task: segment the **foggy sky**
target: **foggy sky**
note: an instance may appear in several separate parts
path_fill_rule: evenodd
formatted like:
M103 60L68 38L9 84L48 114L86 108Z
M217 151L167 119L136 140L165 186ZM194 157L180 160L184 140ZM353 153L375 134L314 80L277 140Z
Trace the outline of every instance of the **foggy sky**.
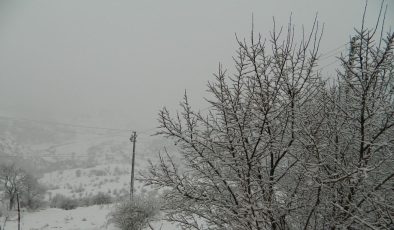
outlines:
M268 33L272 27L272 17L275 16L278 25L286 25L292 12L296 30L303 24L310 30L314 16L318 11L318 21L326 23L321 46L322 53L335 48L347 42L354 27L360 26L364 2L359 0L274 0L264 0L246 1L236 0L196 1L176 0L155 1L109 0L105 1L93 0L29 0L24 1L0 0L0 115L8 115L17 117L80 123L92 125L104 125L118 128L147 129L157 126L156 119L158 111L163 105L175 109L186 88L195 108L202 108L207 105L202 98L207 95L206 86L221 61L226 67L231 67L231 59L236 48L235 33L241 38L249 36L253 12L255 30L268 37ZM377 16L380 1L369 0L367 21L374 22ZM386 1L390 4L386 20L387 27L392 27L394 16L394 2ZM334 58L322 61L322 65L332 62Z

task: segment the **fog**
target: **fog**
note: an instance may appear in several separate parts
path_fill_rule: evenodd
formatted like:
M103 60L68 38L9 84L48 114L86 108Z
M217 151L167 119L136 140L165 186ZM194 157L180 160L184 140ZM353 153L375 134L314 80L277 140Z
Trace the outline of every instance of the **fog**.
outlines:
M206 85L209 80L213 80L212 74L217 70L219 61L230 68L236 47L235 33L240 38L249 37L253 13L255 31L267 37L272 26L272 17L275 17L278 25L286 25L291 14L297 29L301 30L301 25L305 25L306 29L310 29L316 12L320 23L326 23L321 46L322 53L335 49L348 41L354 27L360 25L364 5L364 1L322 0L241 1L237 0L199 1L154 1L44 0L30 1L0 0L0 115L15 117L121 128L145 130L157 126L156 119L159 109L165 106L175 110L186 89L195 108L204 108L208 104L203 100L207 96ZM371 23L376 20L381 1L369 1L367 16L367 21ZM386 26L392 28L394 20L394 3L387 1L390 5L387 11ZM321 65L331 64L335 57L321 61ZM330 65L331 72L336 65Z

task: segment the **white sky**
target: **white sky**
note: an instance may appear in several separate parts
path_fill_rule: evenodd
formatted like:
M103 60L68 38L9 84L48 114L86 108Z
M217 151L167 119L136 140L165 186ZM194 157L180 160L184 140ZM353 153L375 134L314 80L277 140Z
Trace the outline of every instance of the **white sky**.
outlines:
M212 74L216 71L219 62L223 62L225 66L231 67L231 58L236 48L235 33L242 38L250 35L252 12L254 17L256 31L266 37L272 26L272 17L275 16L278 25L284 25L288 22L290 13L293 12L293 21L299 30L303 23L307 29L311 27L314 16L317 11L319 21L326 24L321 47L322 54L347 42L355 27L360 26L364 2L360 0L254 0L247 1L235 0L196 1L180 0L146 0L142 1L122 0L28 0L24 1L8 0L0 0L0 114L24 118L109 126L120 128L148 129L157 126L156 120L158 111L163 106L176 107L186 88L195 107L202 108L207 105L202 98L207 95L206 86L208 80L213 80ZM367 22L375 22L379 8L380 0L369 0ZM388 28L393 26L394 18L394 1L388 0L389 5L386 22ZM322 61L321 66L336 60L332 58Z

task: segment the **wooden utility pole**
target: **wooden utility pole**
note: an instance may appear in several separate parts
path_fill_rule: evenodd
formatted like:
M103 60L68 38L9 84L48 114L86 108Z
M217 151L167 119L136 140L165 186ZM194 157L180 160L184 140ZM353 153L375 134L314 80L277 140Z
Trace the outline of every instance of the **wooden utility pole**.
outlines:
M133 131L132 136L131 134L130 140L133 144L133 148L131 162L131 170L130 193L130 200L134 199L133 198L134 192L134 176L135 158L135 152L136 138L137 136L135 131Z
M19 190L16 194L17 200L17 204L18 220L18 230L21 230L21 224L20 226L21 222L20 207L19 192Z

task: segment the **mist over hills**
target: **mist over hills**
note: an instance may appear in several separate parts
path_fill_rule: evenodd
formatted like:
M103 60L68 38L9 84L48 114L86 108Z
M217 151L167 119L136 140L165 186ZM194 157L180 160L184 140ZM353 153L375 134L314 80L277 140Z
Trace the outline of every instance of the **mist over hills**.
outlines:
M40 123L35 121L23 120L0 119L0 156L1 162L16 162L31 171L39 174L62 169L68 169L82 167L92 167L98 165L117 163L122 163L129 164L132 146L129 138L131 133L108 130L95 130L84 128L68 127L64 125L45 123ZM136 147L137 151L137 159L155 158L153 157L166 146L171 149L173 145L168 141L158 137L147 134L138 135L138 139Z

